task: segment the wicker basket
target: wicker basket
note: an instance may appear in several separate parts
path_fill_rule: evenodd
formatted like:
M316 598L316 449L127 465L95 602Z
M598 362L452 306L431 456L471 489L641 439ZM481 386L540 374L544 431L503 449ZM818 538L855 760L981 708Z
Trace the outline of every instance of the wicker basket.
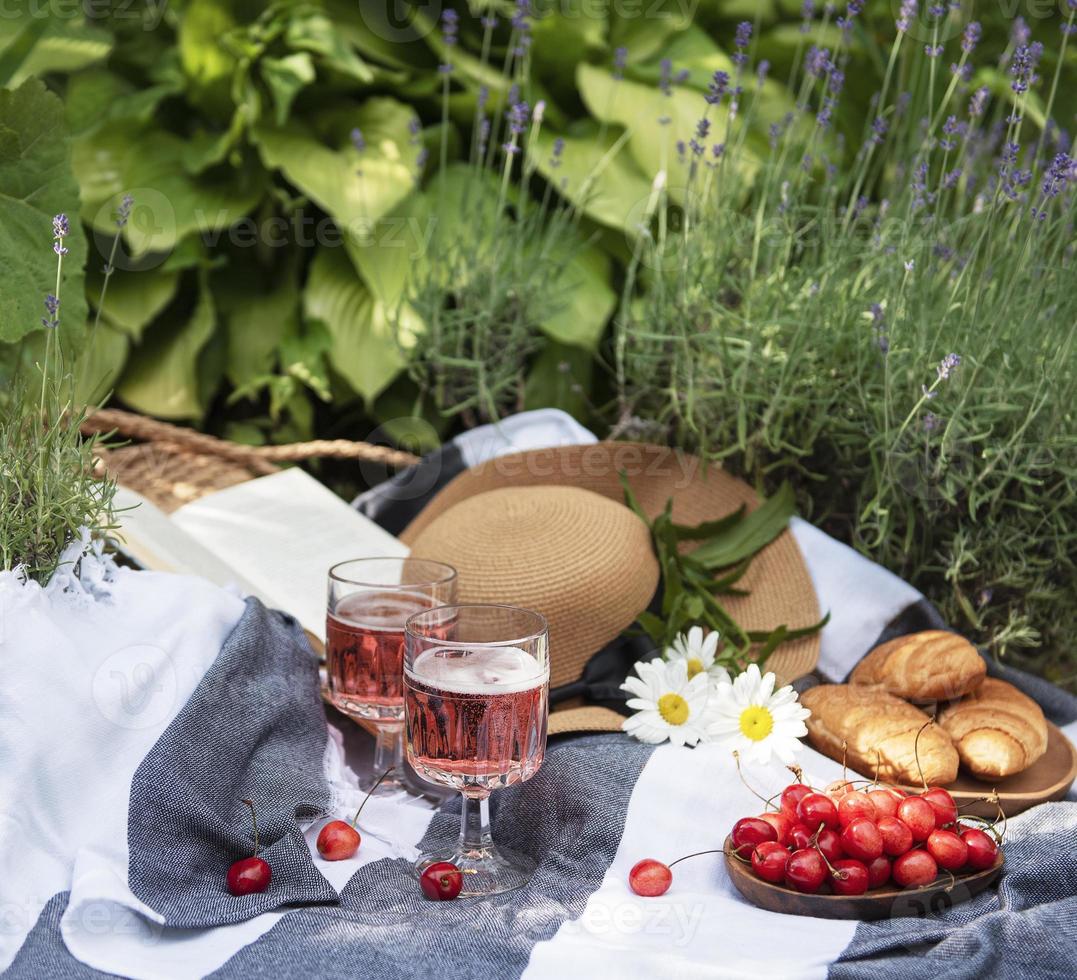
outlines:
M287 445L245 446L119 409L99 409L82 424L82 431L112 434L131 443L115 449L99 448L99 455L108 472L121 484L140 493L167 513L200 497L258 476L276 472L280 465L315 458L332 458L369 462L398 469L416 463L419 458L407 452L367 443L342 440L321 440Z

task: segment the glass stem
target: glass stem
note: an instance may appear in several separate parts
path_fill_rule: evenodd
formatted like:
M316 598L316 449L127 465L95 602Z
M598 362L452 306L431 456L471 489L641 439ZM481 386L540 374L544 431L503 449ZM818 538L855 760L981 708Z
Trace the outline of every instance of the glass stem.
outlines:
M491 833L488 797L474 798L463 794L462 798L460 850L466 853L492 850L494 846Z
M403 776L404 769L403 746L403 725L379 725L377 731L373 764L373 771L375 778L391 767L395 768L397 774Z

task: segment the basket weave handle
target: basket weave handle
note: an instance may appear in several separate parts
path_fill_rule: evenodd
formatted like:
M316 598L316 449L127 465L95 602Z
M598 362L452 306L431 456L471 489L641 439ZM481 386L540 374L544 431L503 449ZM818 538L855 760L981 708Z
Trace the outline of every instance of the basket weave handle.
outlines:
M81 426L83 432L115 432L124 437L150 442L166 443L189 451L216 456L246 465L256 472L270 473L275 471L279 463L294 462L317 457L369 461L395 468L402 468L418 463L419 457L404 451L359 441L339 440L318 440L284 445L248 446L230 442L210 435L119 409L99 409L86 419Z

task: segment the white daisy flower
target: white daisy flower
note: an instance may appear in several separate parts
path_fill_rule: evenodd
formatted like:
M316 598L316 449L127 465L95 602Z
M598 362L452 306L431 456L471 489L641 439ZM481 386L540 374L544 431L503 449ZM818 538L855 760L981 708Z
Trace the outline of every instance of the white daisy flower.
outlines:
M693 626L685 633L679 634L665 653L666 659L671 662L683 661L686 665L688 678L691 679L701 672L707 673L713 681L729 683L729 676L724 668L715 663L719 635L717 631L712 631L705 636L701 627Z
M667 739L674 745L695 745L704 738L709 717L707 710L713 684L706 673L699 673L689 679L684 661L668 663L660 659L635 664L636 676L629 676L621 688L633 696L626 703L636 713L624 721L622 730L642 741L659 744Z
M774 691L776 679L773 673L761 674L758 665L753 664L730 683L720 684L716 687L709 712L707 735L716 743L738 751L745 761L766 764L774 754L785 764L793 764L795 753L803 746L799 739L808 734L804 721L811 712L799 704L798 696L790 685Z

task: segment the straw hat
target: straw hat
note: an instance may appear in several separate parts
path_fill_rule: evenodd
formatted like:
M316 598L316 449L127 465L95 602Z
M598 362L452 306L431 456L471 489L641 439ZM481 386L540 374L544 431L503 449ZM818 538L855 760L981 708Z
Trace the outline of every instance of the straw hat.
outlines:
M654 518L672 497L674 520L690 525L722 517L745 504L751 510L760 502L751 488L718 468L671 448L639 443L605 442L537 450L497 457L464 472L446 485L400 535L414 556L451 561L458 571L461 602L506 602L542 611L551 626L551 687L577 680L590 657L629 626L651 601L659 576L647 529L625 505L618 473L624 473L644 512ZM738 586L749 591L745 596L723 596L723 604L740 624L750 630L769 630L783 624L795 628L819 621L819 609L808 571L792 534L787 530L757 555ZM820 639L817 634L780 645L767 662L782 683L811 672L818 660ZM555 711L550 717L550 732L619 730L623 717L609 709L592 706Z

